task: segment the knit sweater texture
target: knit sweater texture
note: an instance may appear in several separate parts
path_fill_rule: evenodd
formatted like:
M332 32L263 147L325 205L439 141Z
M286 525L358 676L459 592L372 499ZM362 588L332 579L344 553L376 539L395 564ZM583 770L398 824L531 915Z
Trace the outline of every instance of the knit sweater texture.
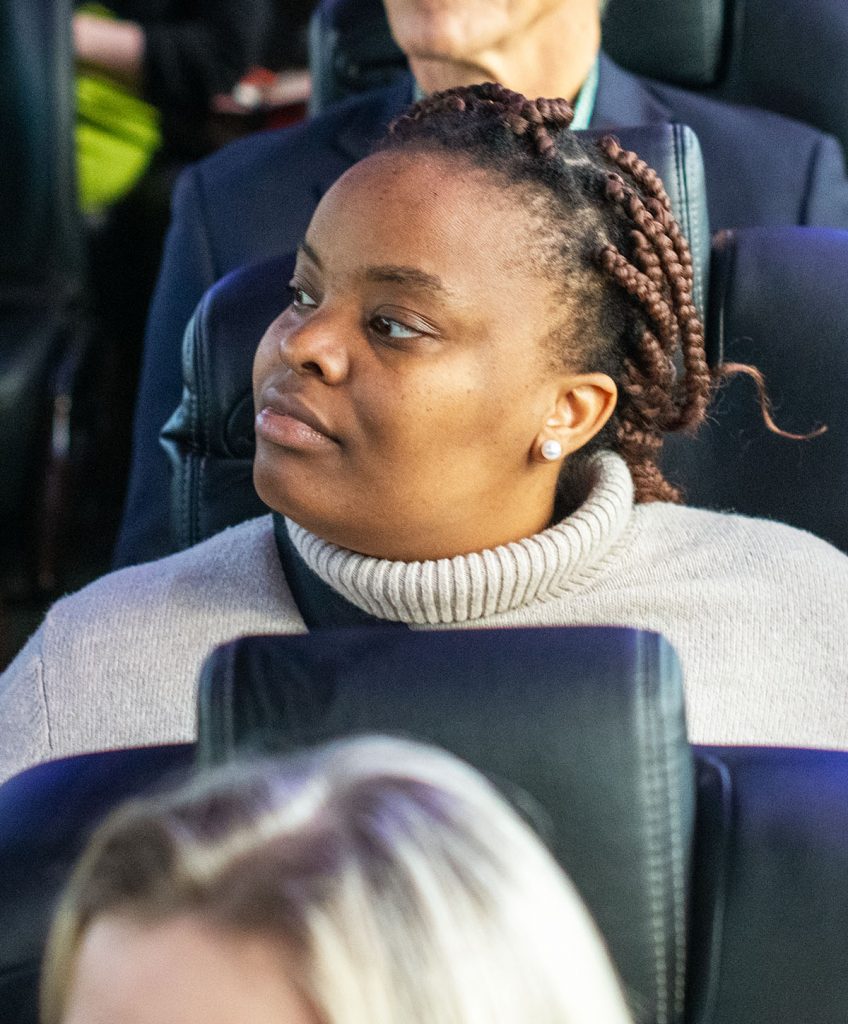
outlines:
M432 562L391 562L343 550L289 522L291 540L312 569L353 603L382 618L404 621L414 628L448 628L618 624L662 632L677 650L683 668L689 732L693 742L848 748L848 557L816 537L781 524L660 503L633 506L633 486L627 467L619 457L606 452L592 463L586 500L573 514L538 535L491 550ZM215 646L243 634L305 632L305 627L281 571L270 515L241 524L177 555L108 575L53 605L41 626L0 679L0 779L45 759L91 750L194 739L196 679L203 660Z

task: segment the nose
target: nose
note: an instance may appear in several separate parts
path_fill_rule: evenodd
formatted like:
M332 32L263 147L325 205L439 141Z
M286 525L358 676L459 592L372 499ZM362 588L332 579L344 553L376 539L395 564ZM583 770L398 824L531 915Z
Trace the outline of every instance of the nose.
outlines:
M284 364L300 376L316 376L328 384L339 384L346 378L349 370L349 352L345 338L350 336L350 329L346 330L337 315L323 309L314 311L306 317L298 317L287 310L280 319L278 341L280 356Z

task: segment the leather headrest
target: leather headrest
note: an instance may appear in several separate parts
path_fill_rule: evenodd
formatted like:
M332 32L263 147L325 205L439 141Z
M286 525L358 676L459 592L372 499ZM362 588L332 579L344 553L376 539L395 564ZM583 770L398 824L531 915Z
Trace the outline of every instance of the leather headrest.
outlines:
M716 84L722 69L723 49L727 27L733 5L730 0L610 0L603 20L603 47L610 56L629 70L646 76L693 87L704 87Z
M325 0L316 6L309 24L309 63L311 82L310 111L316 113L349 96L385 85L409 69L406 58L391 36L383 3L379 0Z
M527 794L553 851L578 886L605 935L626 987L646 1020L681 1018L688 876L694 812L694 779L691 752L686 739L680 669L672 648L659 635L626 629L580 628L422 631L368 627L355 630L317 630L301 636L241 638L213 652L200 677L198 754L203 762L219 763L245 753L284 753L341 736L366 732L400 734L443 746L479 768L507 791Z

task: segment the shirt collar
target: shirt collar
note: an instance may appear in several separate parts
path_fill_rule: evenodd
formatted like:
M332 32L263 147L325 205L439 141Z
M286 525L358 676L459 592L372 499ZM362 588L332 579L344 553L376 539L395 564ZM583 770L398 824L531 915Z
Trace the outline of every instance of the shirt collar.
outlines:
M578 94L574 104L574 116L571 126L572 130L584 130L589 127L594 111L598 89L599 79L599 60L596 58L583 85Z

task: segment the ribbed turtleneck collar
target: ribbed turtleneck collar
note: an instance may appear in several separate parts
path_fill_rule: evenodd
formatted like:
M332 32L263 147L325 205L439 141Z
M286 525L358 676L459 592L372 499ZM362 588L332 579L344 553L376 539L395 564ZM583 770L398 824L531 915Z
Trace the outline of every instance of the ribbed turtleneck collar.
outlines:
M633 499L633 484L626 463L614 453L601 452L589 462L587 478L588 494L574 513L539 534L498 547L448 559L413 562L389 561L346 550L319 538L288 519L287 526L293 544L309 567L323 580L357 606L382 619L420 625L431 625L469 622L561 596L564 592L581 587L592 577L599 562L619 540L629 520Z

